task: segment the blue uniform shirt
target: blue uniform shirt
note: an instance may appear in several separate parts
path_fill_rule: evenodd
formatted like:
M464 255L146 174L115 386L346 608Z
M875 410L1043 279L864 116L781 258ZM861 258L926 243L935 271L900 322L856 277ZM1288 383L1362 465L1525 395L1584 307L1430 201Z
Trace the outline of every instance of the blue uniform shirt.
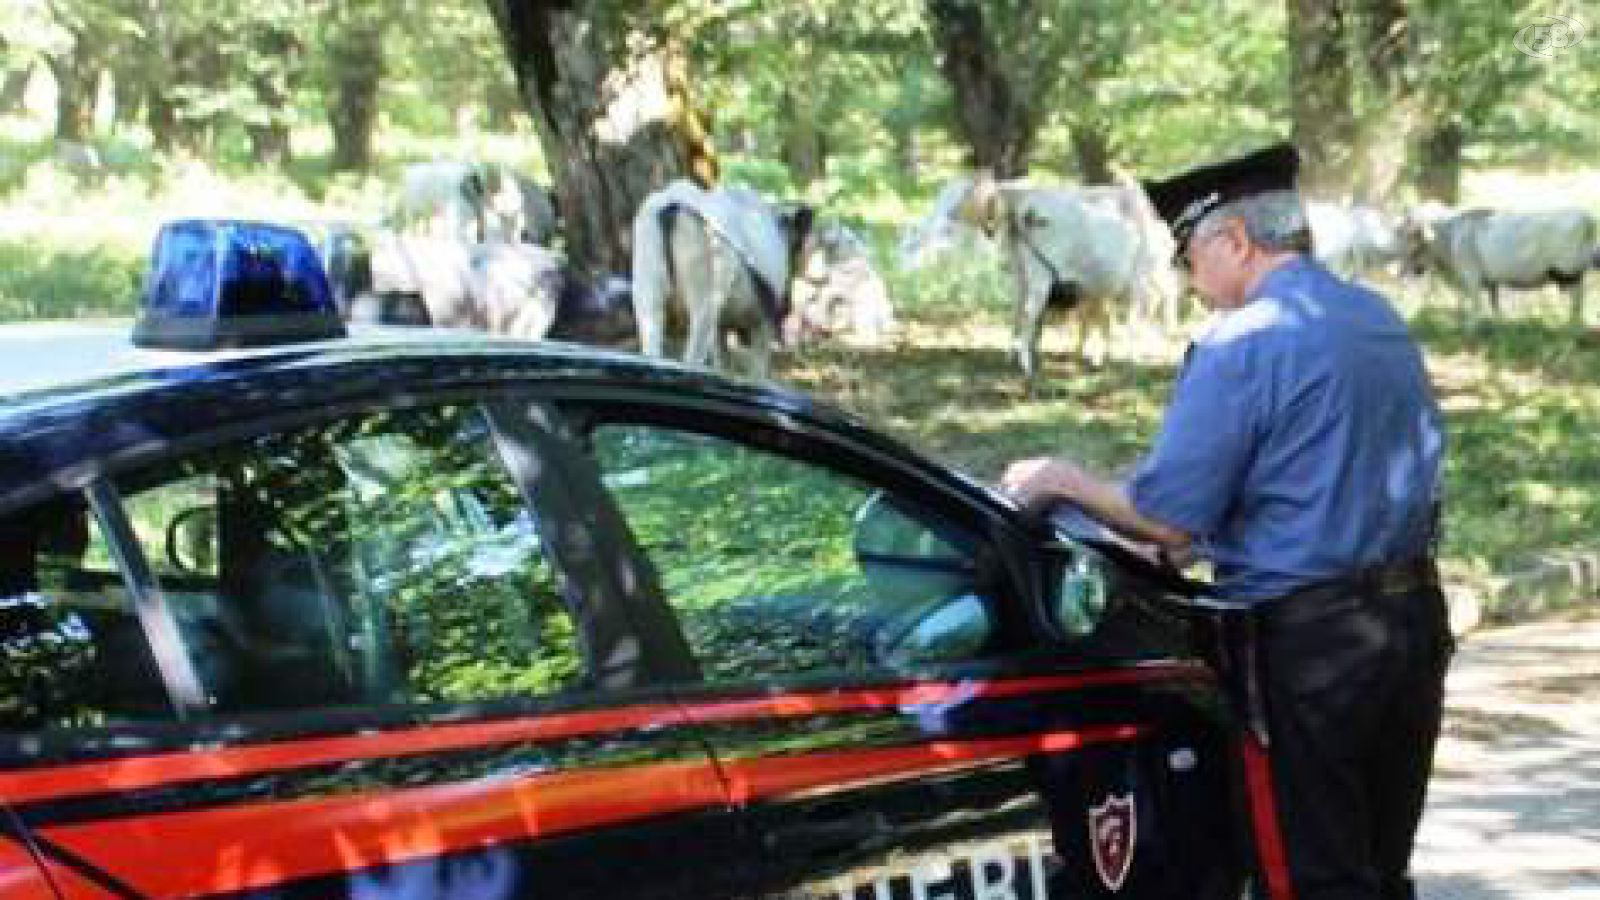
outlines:
M1200 554L1213 561L1221 596L1243 602L1266 599L1368 566L1416 557L1428 552L1444 442L1440 417L1418 349L1402 319L1379 294L1340 279L1303 256L1269 271L1245 306L1225 314L1190 350L1155 444L1127 485L1132 503L1142 515L1179 527L1195 536Z

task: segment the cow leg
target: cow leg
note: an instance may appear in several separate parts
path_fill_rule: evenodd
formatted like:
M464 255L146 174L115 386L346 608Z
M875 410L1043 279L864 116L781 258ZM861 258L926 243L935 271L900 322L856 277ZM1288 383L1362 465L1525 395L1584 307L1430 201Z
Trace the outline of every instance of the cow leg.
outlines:
M1482 327L1483 307L1498 308L1498 300L1495 296L1495 287L1471 277L1462 277L1450 281L1457 290L1460 301L1461 319L1463 330L1469 333L1477 333Z
M766 380L770 377L771 363L771 348L775 338L775 330L769 319L763 314L756 317L754 325L744 331L741 336L744 342L738 350L739 361L738 370L755 379Z
M1160 319L1164 335L1172 335L1177 333L1180 326L1181 304L1184 298L1181 293L1158 286L1153 286L1148 290L1155 298L1155 304L1160 311Z
M1048 276L1015 256L1014 248L1010 260L1017 302L1014 308L1013 333L1013 352L1023 372L1028 395L1034 396L1037 384L1037 347L1042 328L1044 312L1048 304L1050 286Z
M715 289L696 298L687 298L690 305L688 335L684 352L684 361L691 364L716 367L720 362L719 339L721 335L720 319L725 301L721 291Z
M1583 273L1580 272L1564 287L1569 296L1569 324L1575 330L1582 329L1585 323L1583 288Z
M697 218L697 234L703 243L702 258L705 264L699 269L705 274L705 283L694 295L685 297L692 306L690 339L685 358L718 369L725 368L726 343L729 338L756 331L748 325L760 315L753 282L743 260Z
M681 216L676 224L674 246L674 269L680 280L678 295L687 308L688 331L682 359L691 364L715 367L720 361L719 341L728 293L718 263L723 249L698 216Z
M636 326L640 343L640 352L647 356L660 357L664 355L664 330L665 304L668 300L667 291L658 287L653 287L648 294L637 289L639 282L635 282L632 298Z
M1113 331L1115 327L1115 312L1112 301L1107 298L1087 298L1080 303L1082 317L1079 355L1087 360L1092 367L1099 368L1109 360L1113 345ZM1085 356L1085 343L1091 339L1095 340L1095 350L1092 356Z
M687 229L677 226L676 211L669 209L655 212L650 218L636 221L631 276L630 296L641 353L653 357L665 356L665 331L668 308L675 295L679 298L686 296L681 262L675 266L673 260L687 244L678 233Z
M1047 301L1047 291L1032 291L1016 306L1014 325L1014 353L1023 371L1029 397L1035 396L1038 376L1037 347L1040 338Z

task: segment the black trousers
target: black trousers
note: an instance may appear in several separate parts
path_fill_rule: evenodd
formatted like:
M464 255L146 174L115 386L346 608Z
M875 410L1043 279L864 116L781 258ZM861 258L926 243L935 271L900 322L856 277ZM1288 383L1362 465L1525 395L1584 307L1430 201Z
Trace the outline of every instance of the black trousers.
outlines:
M1423 806L1442 714L1443 680L1454 645L1443 595L1432 580L1400 589L1372 584L1317 589L1263 607L1255 619L1255 696L1269 739L1265 748L1248 736L1245 758L1257 856L1256 897L1278 900L1408 900L1416 896L1407 871Z

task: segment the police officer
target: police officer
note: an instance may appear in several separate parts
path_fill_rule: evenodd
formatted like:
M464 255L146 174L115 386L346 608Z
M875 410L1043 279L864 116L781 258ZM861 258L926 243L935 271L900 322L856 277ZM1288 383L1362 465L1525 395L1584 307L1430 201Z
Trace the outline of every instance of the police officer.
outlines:
M1402 320L1380 294L1336 277L1310 258L1309 228L1294 183L1299 160L1293 146L1281 145L1145 186L1158 211L1170 224L1195 288L1217 315L1191 347L1154 446L1124 486L1101 480L1067 459L1025 459L1009 465L1002 482L1023 502L1037 506L1070 500L1121 532L1174 558L1201 557L1212 562L1220 595L1252 623L1248 693L1259 699L1265 734L1245 743L1244 771L1255 840L1258 896L1318 900L1414 897L1407 870L1440 722L1443 676L1453 644L1431 554L1443 447L1441 420L1418 349Z

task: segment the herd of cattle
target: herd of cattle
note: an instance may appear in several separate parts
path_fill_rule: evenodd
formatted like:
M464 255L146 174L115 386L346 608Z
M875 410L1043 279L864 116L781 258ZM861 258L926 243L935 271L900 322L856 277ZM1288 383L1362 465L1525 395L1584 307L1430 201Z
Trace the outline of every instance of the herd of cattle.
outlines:
M632 272L594 279L568 265L550 247L561 231L556 207L547 191L504 166L442 161L409 166L389 220L379 228L322 227L321 241L340 306L352 320L474 328L515 336L630 345L656 356L666 353L669 330L681 334L682 356L694 364L731 365L761 377L769 371L771 348L843 333L868 341L884 337L895 324L890 295L865 242L841 223L819 219L808 206L774 204L744 187L703 188L677 181L645 198L632 223ZM1187 289L1173 265L1174 240L1137 182L1127 177L1107 186L1046 186L979 176L947 184L925 218L903 232L896 264L910 271L987 243L998 249L1014 291L1013 350L1031 388L1037 376L1037 345L1047 309L1065 307L1076 315L1078 353L1096 364L1109 355L1118 318L1177 327ZM1499 315L1499 291L1557 284L1569 293L1573 325L1583 324L1582 283L1586 270L1600 266L1600 232L1594 215L1579 209L1515 212L1423 206L1396 218L1376 208L1311 202L1306 207L1317 257L1344 274L1437 274L1457 290L1466 322L1476 325L1483 303Z

